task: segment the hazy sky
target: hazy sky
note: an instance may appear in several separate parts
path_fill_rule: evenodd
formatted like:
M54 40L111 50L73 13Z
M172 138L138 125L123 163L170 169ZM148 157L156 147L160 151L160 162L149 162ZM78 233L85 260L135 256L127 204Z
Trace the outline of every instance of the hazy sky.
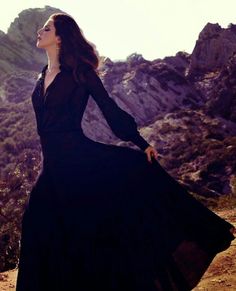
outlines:
M21 11L28 8L43 7L47 5L58 8L68 13L74 17L83 31L87 39L95 44L100 55L109 57L113 60L124 60L130 54L135 53L142 54L145 59L151 60L168 56L174 55L179 51L184 51L191 53L200 32L207 22L218 23L225 28L231 23L236 24L236 0L138 0L69 0L59 1L29 0L19 1L7 0L2 3L0 13L0 29L6 32L10 24Z

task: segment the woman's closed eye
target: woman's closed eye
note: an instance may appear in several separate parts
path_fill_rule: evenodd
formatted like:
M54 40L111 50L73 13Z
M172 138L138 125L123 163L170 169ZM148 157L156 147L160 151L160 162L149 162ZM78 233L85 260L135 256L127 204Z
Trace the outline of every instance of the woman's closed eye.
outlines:
M50 31L50 28L48 27L44 27L43 30L46 31Z

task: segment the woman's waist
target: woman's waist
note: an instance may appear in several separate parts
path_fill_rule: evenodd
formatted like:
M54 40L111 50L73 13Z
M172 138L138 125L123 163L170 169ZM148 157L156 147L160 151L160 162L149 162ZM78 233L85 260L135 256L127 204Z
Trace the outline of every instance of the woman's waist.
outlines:
M42 147L43 152L53 152L51 153L61 152L77 148L77 147L85 142L87 138L84 134L82 130L74 130L72 131L62 131L58 132L54 131L46 132L47 131L42 132L39 134L40 138L40 142Z

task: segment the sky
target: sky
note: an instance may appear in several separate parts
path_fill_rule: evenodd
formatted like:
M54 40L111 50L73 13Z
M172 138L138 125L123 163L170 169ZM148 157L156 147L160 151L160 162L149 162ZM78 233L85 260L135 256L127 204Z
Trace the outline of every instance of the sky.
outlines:
M0 16L0 30L6 32L9 26L22 10L30 8L41 8L47 5L58 8L74 17L88 40L94 43L100 55L107 57L114 61L119 60L124 60L133 53L141 54L146 60L152 60L169 56L173 56L179 51L192 52L199 34L204 27L208 22L220 24L222 28L226 28L231 23L236 24L236 0L138 0L73 0L59 1L29 0L19 1L7 0L1 5Z

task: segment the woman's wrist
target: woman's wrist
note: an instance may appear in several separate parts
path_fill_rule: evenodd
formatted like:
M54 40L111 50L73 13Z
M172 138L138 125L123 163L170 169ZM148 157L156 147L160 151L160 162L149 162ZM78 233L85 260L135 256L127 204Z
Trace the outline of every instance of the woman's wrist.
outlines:
M132 137L131 141L136 145L142 150L144 151L146 149L151 145L138 133L138 134Z

